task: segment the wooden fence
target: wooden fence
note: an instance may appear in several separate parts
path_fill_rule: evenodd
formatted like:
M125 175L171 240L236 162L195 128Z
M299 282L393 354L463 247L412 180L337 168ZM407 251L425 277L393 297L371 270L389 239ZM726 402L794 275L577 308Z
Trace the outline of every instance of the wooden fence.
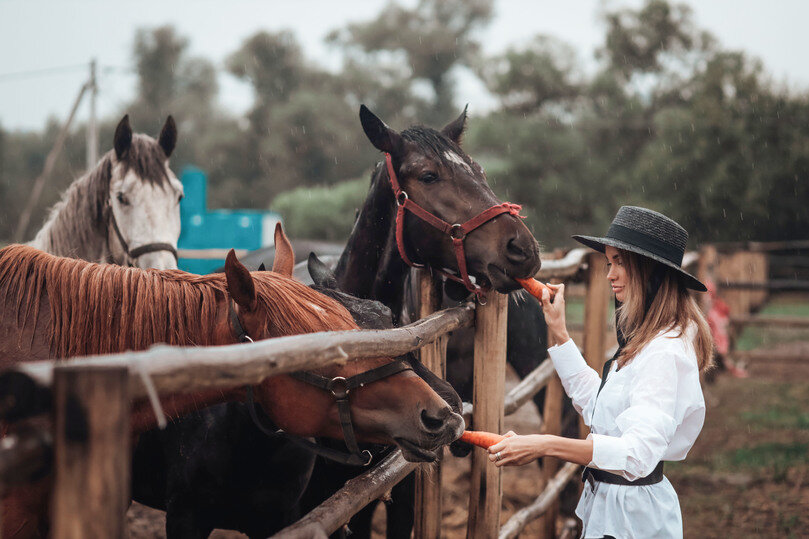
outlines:
M505 335L507 310L505 296L493 295L485 306L477 306L475 313L474 394L473 403L465 403L464 414L472 429L503 432L503 419L531 399L538 391L547 386L541 432L560 435L563 389L549 359L545 361L505 395ZM293 525L279 532L275 537L284 538L334 533L369 502L382 496L414 469L418 471L415 537L433 538L441 536L441 464L422 466L404 461L398 451L372 469L352 480L325 502ZM535 501L519 511L501 527L502 487L500 469L490 464L486 450L475 448L472 455L467 538L516 537L530 522L542 517L542 537L554 537L559 494L580 468L574 464L560 465L547 457L543 465L546 487ZM606 354L607 305L609 294L604 256L578 248L561 260L545 261L537 277L543 280L569 281L574 278L585 280L585 326L584 354L589 364L600 371ZM442 337L432 343L431 348L422 348L422 360L436 372L443 374L446 344ZM437 285L423 274L420 279L421 316L431 313L438 301Z
M434 313L440 297L438 284L423 274L420 280L420 321L397 329L307 334L245 344L205 348L154 347L143 352L81 358L65 362L43 362L15 367L53 392L54 423L52 432L21 432L5 439L0 450L0 485L6 486L26 480L23 470L41 467L52 444L54 477L52 508L53 537L116 537L125 535L125 514L129 499L130 450L129 443L129 413L132 399L256 384L269 376L315 368L353 358L397 356L419 349L425 365L443 376L447 333L473 323L475 328L475 387L473 403L465 405L473 429L502 432L504 415L514 411L547 385L542 432L560 434L563 389L548 359L506 396L505 383L506 296L491 294L487 305L466 304ZM397 450L374 468L347 483L339 492L278 536L288 537L301 531L333 533L370 501L380 497L410 472L418 469L416 537L439 537L441 532L441 464L424 466L406 462ZM468 537L513 537L531 521L542 516L544 536L554 536L558 493L576 474L578 466L546 460L543 467L547 486L537 500L516 514L501 529L500 518L502 491L500 469L490 464L484 449L473 449L469 510ZM546 261L538 278L562 282L578 276L586 282L584 355L590 365L599 370L604 359L608 292L603 256L581 249L558 261Z
M746 326L754 326L804 329L809 328L809 319L804 317L784 316L765 316L752 314L767 302L772 292L809 292L809 280L805 279L809 265L809 257L805 255L809 247L809 240L765 242L745 242L707 245L700 250L698 276L704 282L711 280L716 284L719 296L726 302L730 310L730 322L731 358L737 361L769 361L779 363L791 363L809 361L809 357L802 351L791 352L764 350L743 351L735 350L735 342Z

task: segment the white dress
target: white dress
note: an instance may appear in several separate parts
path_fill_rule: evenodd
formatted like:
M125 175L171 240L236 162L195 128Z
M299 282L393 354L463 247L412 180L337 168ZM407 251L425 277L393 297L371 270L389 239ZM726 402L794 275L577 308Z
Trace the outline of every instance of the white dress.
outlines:
M692 344L693 330L676 339L677 331L670 331L659 335L640 351L632 361L619 370L614 361L605 385L596 399L600 383L599 373L589 367L572 339L548 350L565 390L591 430L588 439L593 439L593 459L589 466L617 474L631 481L649 475L660 461L682 461L696 440L704 422L705 406L699 378L698 362ZM683 528L678 496L665 476L662 482L645 486L627 486L595 482L595 488L586 483L576 511L584 526L583 538L599 538L607 535L620 538L683 537Z

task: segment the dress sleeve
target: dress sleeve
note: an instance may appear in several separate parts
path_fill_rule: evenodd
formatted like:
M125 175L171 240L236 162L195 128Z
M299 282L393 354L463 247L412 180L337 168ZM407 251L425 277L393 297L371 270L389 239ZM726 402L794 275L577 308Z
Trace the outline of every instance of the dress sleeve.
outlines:
M593 458L591 466L618 474L629 480L634 480L649 475L662 458L679 424L676 418L678 386L683 374L679 371L688 369L688 358L669 351L636 358L636 372L629 387L629 406L614 419L621 436L590 434L587 439L593 439Z
M567 394L571 399L575 408L582 416L588 427L592 416L592 410L600 383L600 378L597 372L588 365L573 340L569 340L563 344L552 347L548 350L551 359Z

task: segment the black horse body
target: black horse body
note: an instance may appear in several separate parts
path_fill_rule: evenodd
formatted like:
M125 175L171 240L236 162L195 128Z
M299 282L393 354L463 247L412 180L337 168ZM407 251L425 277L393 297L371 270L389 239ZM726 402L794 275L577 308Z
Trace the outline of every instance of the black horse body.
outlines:
M207 408L171 422L165 430L153 430L141 435L133 455L132 498L148 506L166 511L166 531L169 538L207 537L214 528L236 529L252 537L266 537L301 518L300 498L309 481L315 461L315 455L301 448L283 436L268 436L255 425L244 403L228 403ZM393 327L390 310L377 301L359 299L334 288L336 284L334 277L315 257L310 257L310 271L315 282L314 289L331 297L345 306L362 329L387 329ZM460 412L461 400L448 383L431 373L411 354L407 359L412 367L455 411ZM341 445L331 441L330 446Z

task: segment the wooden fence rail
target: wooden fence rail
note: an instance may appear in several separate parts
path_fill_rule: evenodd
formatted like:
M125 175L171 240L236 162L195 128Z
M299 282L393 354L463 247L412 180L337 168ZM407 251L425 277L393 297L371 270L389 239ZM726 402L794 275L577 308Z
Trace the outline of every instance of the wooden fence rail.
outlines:
M155 346L146 351L80 358L68 362L46 361L15 365L14 370L25 373L45 387L51 387L55 367L74 369L109 367L126 367L128 371L128 385L132 398L143 398L148 396L141 377L148 376L159 394L170 394L257 384L269 376L321 367L350 358L363 358L385 356L396 357L418 349L450 331L468 325L472 322L475 310L474 305L468 304L445 310L403 327L389 330L361 330L338 332L324 332L284 337L252 343L209 347L183 347Z

